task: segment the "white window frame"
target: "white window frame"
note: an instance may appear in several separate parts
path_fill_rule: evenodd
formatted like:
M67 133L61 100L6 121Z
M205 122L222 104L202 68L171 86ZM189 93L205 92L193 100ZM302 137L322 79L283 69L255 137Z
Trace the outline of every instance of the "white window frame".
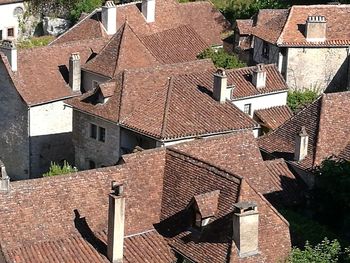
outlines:
M248 115L251 115L252 109L252 104L250 103L246 103L248 104L244 104L243 112ZM247 111L248 108L248 113Z

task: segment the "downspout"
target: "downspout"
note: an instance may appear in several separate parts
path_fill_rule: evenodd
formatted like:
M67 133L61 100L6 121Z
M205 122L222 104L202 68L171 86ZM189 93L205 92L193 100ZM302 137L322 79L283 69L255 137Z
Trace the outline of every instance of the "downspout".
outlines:
M31 160L32 160L31 152L32 154L31 147L31 139L30 122L30 107L28 107L28 112L27 110L28 118L27 116L28 122L27 120L28 128L27 126L28 136L29 152L29 160L28 158L29 163L28 178L31 179L32 164Z

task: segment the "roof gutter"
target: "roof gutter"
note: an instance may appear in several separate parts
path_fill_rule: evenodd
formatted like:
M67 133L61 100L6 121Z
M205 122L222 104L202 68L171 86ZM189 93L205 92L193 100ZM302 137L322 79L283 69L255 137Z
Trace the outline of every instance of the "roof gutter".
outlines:
M285 89L281 91L272 92L268 93L258 94L260 95L255 95L244 97L239 98L230 100L231 102L236 101L247 99L259 97L270 96L268 95L273 95L281 93L288 92L288 88Z
M28 104L28 107L32 107L39 106L46 104L53 103L53 102L57 102L72 98L80 96L82 94L75 94L73 95L64 97L57 99L51 100L44 102L33 104Z

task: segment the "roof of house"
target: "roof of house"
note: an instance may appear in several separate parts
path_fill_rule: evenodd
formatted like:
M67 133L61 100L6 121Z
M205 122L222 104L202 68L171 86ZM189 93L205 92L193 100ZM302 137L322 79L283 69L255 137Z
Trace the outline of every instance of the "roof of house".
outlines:
M332 155L338 155L347 145L343 143L350 140L347 123L349 123L349 115L347 111L350 101L350 92L333 93L324 94L311 104L300 111L274 131L259 138L259 145L262 150L277 157L283 158L305 170L309 170L321 164L324 159ZM295 142L296 135L300 132L303 125L309 137L308 142L308 155L301 162L293 161L294 156Z
M0 243L7 262L70 262L73 257L76 262L107 262L105 257L108 198L111 180L123 184L126 201L125 224L124 262L173 262L174 256L169 247L190 259L201 262L227 262L227 260L238 260L237 248L232 241L232 218L233 204L242 201L251 201L257 203L259 214L259 255L242 259L241 262L275 262L286 256L290 249L289 225L262 195L257 192L247 179L204 162L187 153L174 149L159 148L125 156L123 165L59 176L25 181L11 182L10 192L0 194L0 210L3 222L0 226ZM184 223L191 219L188 205L195 196L204 195L213 191L220 191L218 201L218 210L210 224L200 234ZM197 143L193 148L202 149L201 143ZM270 235L273 228L275 235Z
M252 33L251 28L252 30L253 21L250 19L237 19L236 22L236 26L239 31L240 34L243 35L250 35Z
M288 9L275 10L271 9L260 10L258 14L244 23L248 24L250 20L253 21L251 30L252 34L266 41L279 46L293 47L305 47L309 46L319 47L348 46L350 43L350 29L347 22L348 20L348 14L350 11L350 5L340 4L331 4L327 5L295 5ZM326 41L314 42L306 41L305 30L306 21L309 16L324 16L327 22L326 37Z
M25 102L30 106L66 98L78 95L79 94L73 92L68 83L69 81L69 73L68 69L69 65L69 58L72 53L79 52L83 64L96 52L100 51L106 40L99 40L85 41L84 43L73 42L67 44L28 49L18 50L18 70L12 74L16 80L16 84L15 87Z
M284 106L277 106L264 109L262 109L254 111L254 118L262 125L272 130L276 129L293 116L293 113L287 105L282 105Z
M0 0L0 5L10 4L24 2L24 0Z
M193 198L198 208L199 213L201 214L202 218L206 218L211 217L216 215L218 207L218 201L220 193L219 189L214 191L208 192L203 194L195 195Z
M116 122L125 127L158 139L169 140L184 137L194 137L200 135L228 132L233 130L248 129L254 128L257 124L230 102L220 103L213 99L211 95L212 89L212 77L203 80L202 76L213 76L214 67L210 59L197 61L139 69L127 70L119 74L116 83L115 94L105 104L92 104L87 97L94 96L98 89L81 97L66 101L76 109Z
M346 147L341 151L338 157L346 160L350 160L350 143L348 143Z
M180 3L176 0L156 0L156 11L155 22L151 23L147 23L140 10L141 6L140 3L132 3L117 5L117 28L121 27L127 20L130 25L138 36L147 36L184 25L190 25L194 30L205 42L208 45L222 44L221 35L230 25L229 23L218 10L216 10L213 4L206 1L202 1L191 3ZM82 19L68 31L52 42L52 44L87 39L102 37L107 37L101 22L101 10L95 10L89 15Z

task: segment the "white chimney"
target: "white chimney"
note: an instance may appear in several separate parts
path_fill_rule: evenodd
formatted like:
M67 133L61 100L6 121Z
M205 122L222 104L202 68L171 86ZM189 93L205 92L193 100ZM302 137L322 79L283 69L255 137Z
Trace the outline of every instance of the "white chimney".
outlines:
M142 14L143 14L145 18L147 23L150 23L155 22L155 16L156 0L142 0Z
M302 126L301 131L296 135L295 146L294 160L296 161L300 161L304 159L307 156L308 152L308 139L309 137L306 131L306 130L305 126Z
M116 23L117 15L117 9L113 1L106 1L105 5L103 6L102 7L102 23L108 35L114 35L117 31L117 21Z
M233 240L235 244L238 249L240 257L245 257L254 255L258 253L258 242L259 220L259 215L256 204L252 202L240 202L235 204L234 203L233 226Z
M266 84L266 72L264 64L259 64L255 67L257 68L253 71L252 80L253 85L258 89L264 88Z
M231 99L232 87L227 85L227 77L226 73L224 69L219 68L214 74L214 78L213 95L214 99L222 103L226 102L226 100L230 100Z
M123 185L118 185L112 182L112 188L113 192L109 194L109 200L108 223L107 252L107 256L111 263L123 263L123 252L124 232L125 210L125 197L123 191Z
M306 40L312 42L319 42L324 41L326 40L327 22L325 17L323 16L309 16L307 19L305 32Z
M69 60L69 85L73 91L78 92L82 91L81 90L81 64L80 57L79 53L72 53Z
M0 170L1 176L0 187L0 191L4 192L8 192L10 188L10 179L6 171L5 166L0 160Z
M12 71L15 72L17 71L17 49L14 43L15 42L13 42L9 40L3 40L1 43L0 47L0 51L4 53L8 60L11 66Z

